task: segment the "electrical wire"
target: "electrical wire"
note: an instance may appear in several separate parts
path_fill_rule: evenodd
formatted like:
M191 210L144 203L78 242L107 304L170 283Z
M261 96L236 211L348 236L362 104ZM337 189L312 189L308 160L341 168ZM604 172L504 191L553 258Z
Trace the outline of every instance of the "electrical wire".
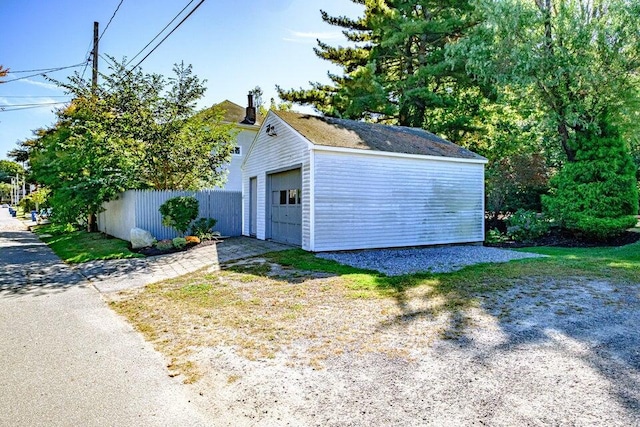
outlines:
M86 51L86 54L83 56L88 59L86 59L85 65L83 69L83 71L81 75L81 79L84 79L84 76L89 63L91 60L89 57L89 55L91 51L91 47L93 44L93 39L92 39Z
M35 105L15 107L16 106L4 107L0 106L0 113L7 112L24 110L31 109L46 107L49 107L54 105L58 105L67 104L67 102L55 102L53 103L44 103Z
M132 70L136 68L141 65L141 63L153 53L167 38L178 28L203 4L205 0L201 0L176 26L149 52L132 68Z
M71 97L71 95L0 95L0 98L62 98Z
M39 76L44 74L44 72L40 72L33 74L16 78L2 81L2 84L26 79L32 77ZM45 69L47 73L48 72L54 72L66 69L78 67L82 66L86 63L81 63L72 65L69 66L61 67Z
M121 6L124 0L120 0L120 1L112 15L108 22L106 26L103 30L98 39L98 43L100 41L107 30L109 26L113 20Z
M109 63L110 65L114 66L116 65L113 60L109 59L111 58L106 57L102 54L99 54L99 57L103 59L104 61Z
M192 0L179 12L174 17L162 30L135 55L125 64L125 67L129 65L132 62L158 38L176 19L196 0Z

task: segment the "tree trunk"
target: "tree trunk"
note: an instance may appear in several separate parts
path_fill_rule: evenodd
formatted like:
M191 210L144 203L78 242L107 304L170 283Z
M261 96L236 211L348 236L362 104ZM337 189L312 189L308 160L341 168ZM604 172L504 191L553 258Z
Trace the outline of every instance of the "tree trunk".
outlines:
M97 219L96 214L92 213L88 215L87 230L87 232L91 233L92 232L98 232Z

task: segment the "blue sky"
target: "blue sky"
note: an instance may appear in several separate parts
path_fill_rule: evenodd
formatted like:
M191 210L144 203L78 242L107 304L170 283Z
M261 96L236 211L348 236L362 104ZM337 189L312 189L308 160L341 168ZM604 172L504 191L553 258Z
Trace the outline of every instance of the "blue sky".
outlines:
M226 99L245 106L247 92L258 84L263 90L265 103L274 96L276 83L285 88L308 87L308 81L328 82L327 71L337 71L331 64L316 57L313 51L316 38L334 45L347 43L339 30L321 21L320 8L332 15L360 16L362 8L348 0L324 0L319 2L304 0L206 0L195 13L176 30L141 66L144 71L169 75L174 63L182 61L193 66L195 74L207 80L207 91L199 107L206 107ZM86 59L92 41L94 21L99 21L101 33L121 0L0 0L0 64L13 71L60 67L81 63ZM5 107L6 111L0 113L0 160L19 141L31 137L32 130L54 124L55 118L51 106L10 111L11 106L65 101L64 92L40 76L35 77L0 85L0 108ZM134 56L187 4L189 0L123 0L121 7L100 41L99 53L119 58ZM84 67L50 73L53 78L63 80L75 70L82 72ZM27 76L22 72L8 75L4 80ZM107 63L101 58L99 64L101 71L107 71ZM91 76L90 64L84 76ZM187 10L198 4L195 0Z

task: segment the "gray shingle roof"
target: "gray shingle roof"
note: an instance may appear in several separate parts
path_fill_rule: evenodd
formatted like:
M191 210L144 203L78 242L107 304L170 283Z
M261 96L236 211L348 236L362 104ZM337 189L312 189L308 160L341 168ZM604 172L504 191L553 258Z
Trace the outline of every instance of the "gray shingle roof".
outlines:
M274 113L307 139L317 145L410 154L469 159L486 160L485 158L477 154L422 129L369 123L358 121L317 116L290 112L274 111Z
M246 108L239 105L229 100L226 100L217 104L216 104L209 108L219 107L223 109L224 113L223 121L231 123L241 123L245 119L246 113ZM260 125L262 118L258 115L255 125Z

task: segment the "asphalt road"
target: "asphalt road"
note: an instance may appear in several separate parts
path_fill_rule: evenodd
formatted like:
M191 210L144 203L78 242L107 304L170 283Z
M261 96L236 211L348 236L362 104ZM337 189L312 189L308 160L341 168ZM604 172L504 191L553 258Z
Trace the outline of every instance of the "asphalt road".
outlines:
M23 230L19 222L9 217L7 210L1 209L0 217L0 426L14 427L29 426L206 426L216 424L196 408L187 388L183 386L178 378L170 378L165 367L167 361L122 319L107 307L97 291L64 264L30 232Z

